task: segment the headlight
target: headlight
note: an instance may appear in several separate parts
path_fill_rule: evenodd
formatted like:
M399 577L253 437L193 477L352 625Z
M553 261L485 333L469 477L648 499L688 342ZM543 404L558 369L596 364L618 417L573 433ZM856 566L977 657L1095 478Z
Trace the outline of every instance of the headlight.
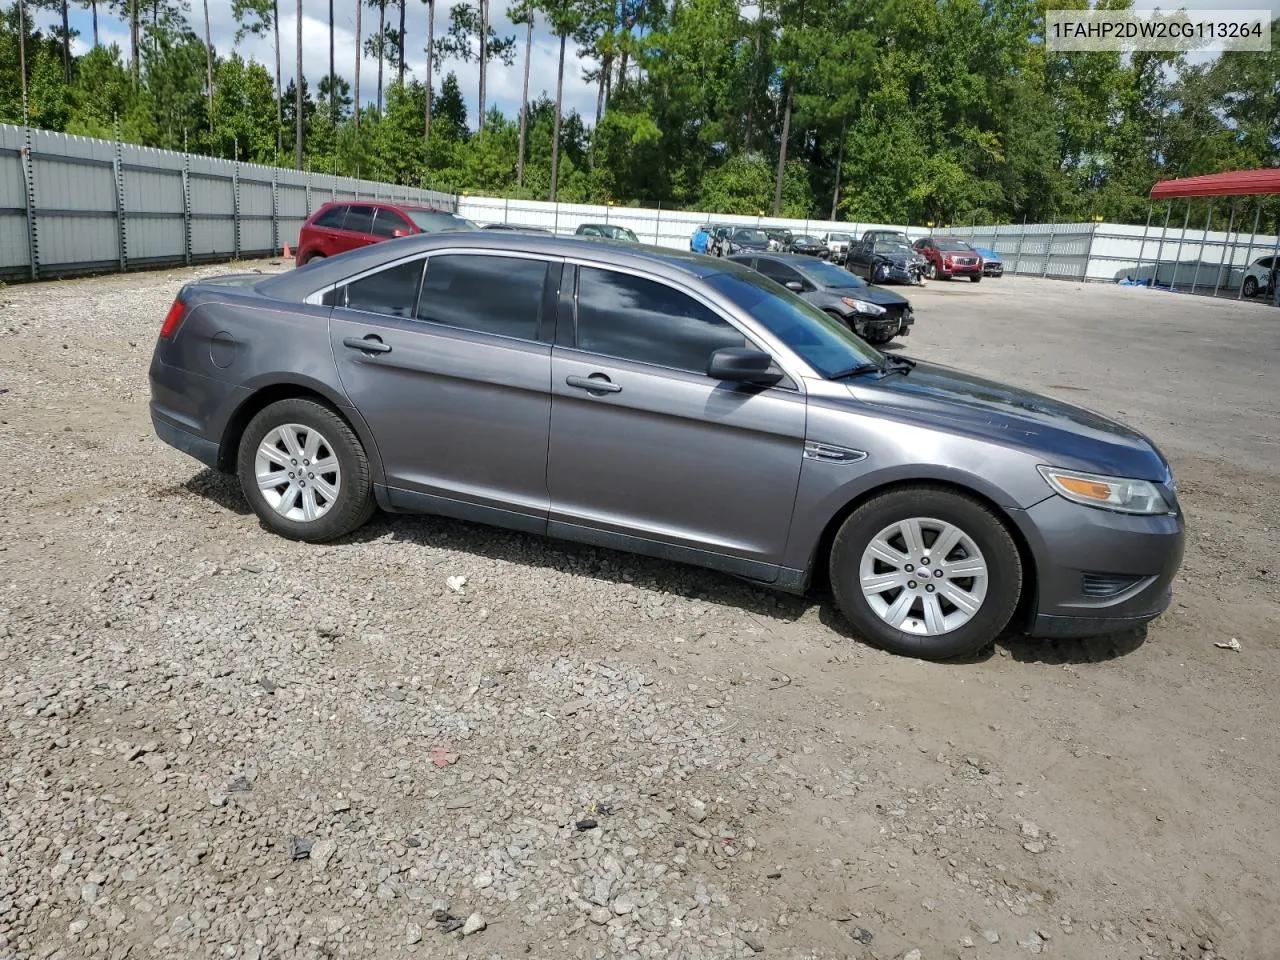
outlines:
M1103 476L1067 470L1041 465L1037 469L1055 492L1072 502L1117 512L1150 515L1171 513L1169 504L1155 485L1147 480Z
M841 302L853 309L855 312L871 316L879 316L883 315L887 312L885 308L876 304L857 300L850 298L841 298Z

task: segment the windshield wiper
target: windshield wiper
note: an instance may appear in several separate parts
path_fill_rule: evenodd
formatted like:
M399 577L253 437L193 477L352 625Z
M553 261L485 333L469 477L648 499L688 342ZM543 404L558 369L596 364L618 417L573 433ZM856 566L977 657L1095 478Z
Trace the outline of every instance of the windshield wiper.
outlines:
M828 377L829 380L835 380L842 379L867 373L877 372L883 374L886 372L885 368L878 363L870 362L857 365L848 369L833 374Z
M916 366L917 362L908 358L891 354L886 354L886 367L905 374L912 370Z

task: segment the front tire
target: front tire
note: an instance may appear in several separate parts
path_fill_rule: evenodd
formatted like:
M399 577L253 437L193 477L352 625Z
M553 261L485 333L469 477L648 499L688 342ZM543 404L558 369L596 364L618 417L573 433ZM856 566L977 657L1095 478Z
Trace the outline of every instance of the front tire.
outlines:
M926 277L930 280L936 280L938 276L938 271L936 265L931 261L926 268Z
M1243 285L1243 297L1252 298L1256 296L1259 289L1259 285L1256 278L1250 276L1245 278Z
M873 282L880 284L884 283L888 276L888 268L885 264L881 263L875 266L873 272Z
M934 661L973 653L994 641L1013 616L1022 590L1022 565L1017 548L1002 520L977 499L941 486L921 485L893 489L868 499L847 518L836 535L830 557L830 579L837 606L863 639L890 652Z
M976 283L980 282L982 279L982 274L974 274L970 276L971 282Z
M326 258L325 254L318 252L312 254L307 258L306 263L309 264Z
M271 404L255 415L243 433L238 452L238 473L244 495L264 525L285 538L317 543L345 536L366 523L375 508L368 461L360 441L346 422L327 406L309 399L291 398Z

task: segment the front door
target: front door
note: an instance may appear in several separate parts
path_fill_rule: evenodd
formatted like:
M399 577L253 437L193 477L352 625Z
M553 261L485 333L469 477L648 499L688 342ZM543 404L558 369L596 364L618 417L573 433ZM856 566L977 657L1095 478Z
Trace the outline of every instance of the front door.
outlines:
M331 341L342 385L375 437L383 463L390 505L497 523L537 532L545 531L548 503L546 471L550 411L551 319L561 269L559 260L508 255L439 253L406 261L348 284L337 296L330 322Z
M752 387L712 380L705 373L711 354L718 348L749 345L742 332L707 303L666 282L619 270L581 267L577 272L575 329L559 336L552 360L552 409L548 472L553 535L713 566L765 581L775 580L786 544L803 455L806 398L795 387Z

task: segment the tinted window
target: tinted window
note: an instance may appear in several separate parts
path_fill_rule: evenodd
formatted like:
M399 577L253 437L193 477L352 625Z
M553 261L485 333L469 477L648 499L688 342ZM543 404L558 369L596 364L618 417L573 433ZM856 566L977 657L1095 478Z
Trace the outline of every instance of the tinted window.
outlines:
M657 282L604 270L584 268L579 273L577 345L580 349L615 357L705 374L712 352L723 347L742 347L746 345L745 337L725 320L685 294Z
M830 377L863 363L883 361L883 356L843 325L791 292L779 289L764 277L744 271L718 273L707 278L707 283L731 299L824 377Z
M413 261L395 266L347 284L347 306L351 309L400 317L412 317L422 274L423 259Z
M757 270L766 276L784 285L789 281L801 281L801 276L797 271L784 263L766 258L760 258L757 262Z
M373 208L369 206L358 205L350 207L342 228L346 230L367 234L371 232L373 219Z
M395 231L399 230L407 233L410 229L409 223L395 211L384 208L377 208L372 230L373 234L382 237L391 237L395 235Z
M849 272L842 267L822 261L814 261L800 266L800 272L813 281L817 285L830 288L861 288L866 287L866 283L860 278Z
M738 243L753 243L762 244L767 243L768 238L762 231L749 229L736 231L733 237L734 241Z
M578 232L580 235L587 236L597 237L601 236L600 231L594 227L584 227L579 228Z
M477 225L468 219L451 213L426 210L409 210L408 214L415 224L424 232L430 233L451 230L471 230L478 229Z
M466 254L446 254L429 257L418 309L418 319L477 332L531 340L537 338L543 303L543 295L548 266L547 262L507 257Z
M323 213L314 221L313 225L317 227L330 228L341 228L347 208L342 205L338 205L331 208Z

